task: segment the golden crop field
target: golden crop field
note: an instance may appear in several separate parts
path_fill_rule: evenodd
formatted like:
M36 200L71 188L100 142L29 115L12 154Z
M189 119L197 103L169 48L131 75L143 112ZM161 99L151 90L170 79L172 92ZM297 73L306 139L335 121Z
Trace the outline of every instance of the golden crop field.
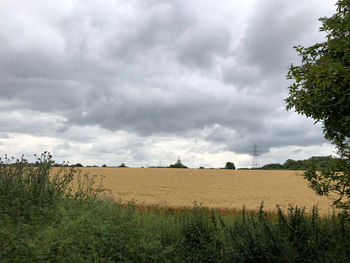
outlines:
M263 200L266 211L274 211L278 203L284 210L291 205L305 206L309 212L313 205L317 204L322 215L332 211L330 207L331 202L328 198L317 196L308 186L308 182L296 171L266 170L225 170L203 169L181 169L159 168L80 168L83 175L87 173L105 176L103 183L104 188L110 190L114 197L123 201L133 201L137 204L178 207L187 206L192 207L195 201L205 207L218 208L241 209L244 204L247 209L257 210Z

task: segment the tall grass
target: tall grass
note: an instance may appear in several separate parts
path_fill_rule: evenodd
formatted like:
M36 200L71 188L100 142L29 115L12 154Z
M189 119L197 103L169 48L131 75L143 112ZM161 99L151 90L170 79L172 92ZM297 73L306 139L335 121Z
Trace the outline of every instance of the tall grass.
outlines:
M234 214L230 214L195 206L191 209L175 209L154 207L142 208L131 203L127 205L115 201L103 192L102 185L95 182L97 178L81 175L73 168L63 168L52 173L52 159L48 152L38 158L37 165L31 166L24 160L12 161L7 159L0 163L0 262L347 262L350 257L350 240L349 221L341 215L334 214L329 217L320 217L316 207L311 215L306 215L302 208L292 207L286 212L278 208L278 213L274 215L265 212L262 204L258 212L244 210Z

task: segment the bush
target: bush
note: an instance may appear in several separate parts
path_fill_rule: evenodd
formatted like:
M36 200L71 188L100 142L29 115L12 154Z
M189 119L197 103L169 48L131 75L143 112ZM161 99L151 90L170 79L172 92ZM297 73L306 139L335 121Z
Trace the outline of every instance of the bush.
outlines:
M184 214L181 219L182 219L180 225L182 238L178 248L181 255L183 255L186 260L190 262L217 262L221 255L220 254L222 243L219 237L220 232L216 224L216 219L214 214L212 214L212 217L208 217L206 211L200 208L195 206L193 210Z
M8 159L6 155L4 160L0 160L0 204L0 219L6 217L16 221L29 220L40 215L50 213L55 207L58 202L63 199L69 188L68 188L73 179L74 172L74 168L62 167L58 168L50 175L54 162L50 153L44 152L41 156L37 158L37 166L29 165L25 158L18 159L13 163L14 159Z

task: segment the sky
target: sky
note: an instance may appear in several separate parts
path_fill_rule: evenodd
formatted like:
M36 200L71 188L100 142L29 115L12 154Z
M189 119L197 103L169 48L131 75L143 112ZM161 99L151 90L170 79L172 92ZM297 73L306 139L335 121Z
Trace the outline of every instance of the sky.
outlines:
M58 1L38 0L0 0L0 154L18 157L23 154L30 160L34 155L49 150L57 162L67 161L87 165L118 165L122 163L132 167L168 165L179 159L188 167L223 167L227 161L234 162L237 167L251 167L254 142L258 147L258 164L281 163L288 159L305 159L315 155L330 155L335 153L333 147L323 138L322 125L292 111L286 111L284 99L288 96L288 87L292 82L286 79L289 65L301 63L293 47L297 45L309 46L325 40L325 35L318 30L321 24L317 19L335 13L335 0L245 0L210 1L206 0L62 0Z

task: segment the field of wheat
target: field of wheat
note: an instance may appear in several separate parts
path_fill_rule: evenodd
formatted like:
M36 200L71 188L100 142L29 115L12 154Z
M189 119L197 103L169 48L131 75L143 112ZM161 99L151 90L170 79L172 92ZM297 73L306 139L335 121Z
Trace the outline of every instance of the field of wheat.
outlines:
M240 209L244 205L247 209L257 210L263 200L265 209L271 211L275 210L276 204L285 209L291 206L305 207L309 212L313 205L318 205L321 214L327 214L331 212L331 202L328 198L317 196L308 186L308 182L302 177L298 171L260 170L226 170L204 169L181 169L159 168L80 168L82 174L97 175L103 175L103 187L111 192L116 200L133 201L137 204L146 205L155 205L175 207L191 207L196 203L206 207L217 208Z

